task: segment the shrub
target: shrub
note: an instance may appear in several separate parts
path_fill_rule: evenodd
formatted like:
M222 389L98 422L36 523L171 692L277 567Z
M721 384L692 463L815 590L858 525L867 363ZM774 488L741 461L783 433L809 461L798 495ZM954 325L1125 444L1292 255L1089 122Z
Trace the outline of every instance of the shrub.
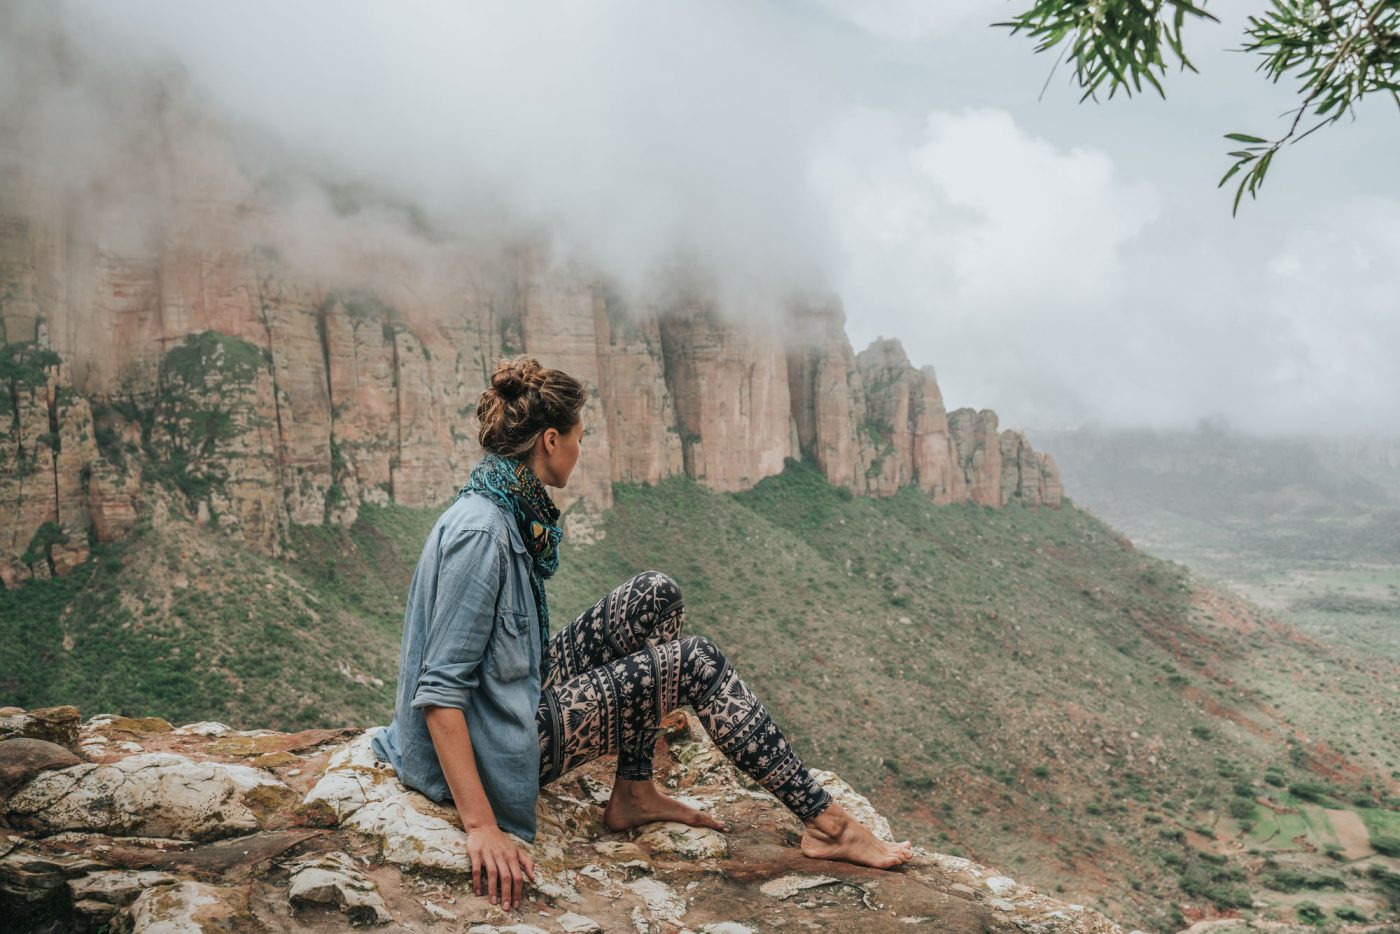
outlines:
M1253 817L1255 810L1255 804L1252 799L1240 798L1233 798L1228 807L1228 812L1232 818L1240 820L1246 820Z
M1367 872L1370 879L1374 880L1393 904L1400 906L1400 872L1396 872L1379 865L1371 865Z
M1308 781L1302 781L1291 784L1288 789L1290 793L1296 797L1313 802L1324 802L1330 794L1330 788L1318 782Z
M1334 909L1334 914L1339 920L1364 923L1369 920L1368 916L1362 911L1352 906L1343 905Z
M1313 873L1305 870L1292 868L1280 868L1262 879L1264 885L1276 891L1293 892L1305 889L1334 889L1341 890L1345 889L1345 882L1341 877L1331 873Z
M1313 925L1317 925L1322 923L1326 917L1325 913L1321 907L1315 903L1310 901L1306 901L1299 904L1296 908L1298 918L1305 923Z
M1400 836L1389 834L1377 834L1370 837L1370 845L1379 852L1387 856L1400 858Z
M1247 886L1243 884L1245 877L1243 870L1220 864L1226 861L1222 858L1218 863L1213 859L1188 865L1179 878L1180 889L1188 895L1204 898L1222 908L1249 908L1253 903L1253 895ZM1204 858L1210 854L1195 854Z

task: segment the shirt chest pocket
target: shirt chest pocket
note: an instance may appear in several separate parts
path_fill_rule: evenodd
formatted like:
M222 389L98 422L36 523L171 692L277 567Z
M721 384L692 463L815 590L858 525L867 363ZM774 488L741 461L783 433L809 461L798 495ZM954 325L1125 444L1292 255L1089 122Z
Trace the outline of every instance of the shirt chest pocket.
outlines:
M498 680L504 682L514 681L527 675L530 670L530 620L528 615L512 612L499 612L491 638L488 670Z

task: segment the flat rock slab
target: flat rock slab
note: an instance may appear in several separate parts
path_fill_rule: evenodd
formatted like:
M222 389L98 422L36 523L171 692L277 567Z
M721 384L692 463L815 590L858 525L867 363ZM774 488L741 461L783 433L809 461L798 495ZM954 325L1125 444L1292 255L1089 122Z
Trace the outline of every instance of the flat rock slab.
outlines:
M293 752L325 745L342 743L363 731L358 728L308 730L290 734L274 733L228 733L206 746L206 751L211 755L248 757Z
M133 755L110 764L84 764L42 774L10 798L4 811L13 826L43 834L75 830L199 840L249 833L260 829L253 803L283 790L289 797L293 793L270 774L246 767L195 762L185 757L164 752Z

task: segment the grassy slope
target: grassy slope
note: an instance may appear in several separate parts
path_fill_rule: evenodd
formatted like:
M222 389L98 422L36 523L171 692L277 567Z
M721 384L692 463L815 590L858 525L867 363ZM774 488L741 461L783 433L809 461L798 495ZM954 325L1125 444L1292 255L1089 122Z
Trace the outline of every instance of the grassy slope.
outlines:
M1206 835L1239 833L1225 816L1237 792L1323 778L1344 796L1378 804L1398 789L1400 749L1386 725L1400 715L1395 666L1311 643L1223 596L1196 590L1181 568L1135 551L1112 530L1083 511L934 507L912 490L884 500L853 498L795 464L748 493L726 496L677 478L655 487L620 486L600 544L567 545L563 569L549 589L556 620L568 619L629 574L653 566L675 575L686 593L689 631L712 635L769 704L811 765L834 767L868 793L904 832L944 851L966 852L1073 900L1093 901L1153 931L1171 929L1175 901L1222 905L1247 897L1257 875L1198 854L1230 847ZM24 634L0 641L3 703L79 703L87 714L107 710L285 728L387 721L392 708L403 593L435 510L365 509L353 530L298 528L281 562L248 554L227 538L177 523L144 532L67 579L0 593L0 616Z
M141 530L119 545L98 547L96 558L66 578L0 592L0 619L5 620L7 637L0 642L0 700L27 707L76 702L88 716L100 711L160 715L177 722L216 718L240 728L298 729L386 720L392 712L403 599L418 550L437 511L368 507L353 530L296 528L287 560L277 561L244 549L227 537L178 522Z

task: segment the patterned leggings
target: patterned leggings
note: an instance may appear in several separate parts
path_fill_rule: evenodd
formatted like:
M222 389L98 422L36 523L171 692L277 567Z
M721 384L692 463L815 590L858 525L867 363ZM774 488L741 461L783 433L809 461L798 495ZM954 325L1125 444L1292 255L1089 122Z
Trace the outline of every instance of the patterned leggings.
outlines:
M715 645L705 637L680 636L684 613L680 590L671 577L649 570L624 583L551 638L547 647L549 668L536 713L542 785L604 754L618 753L617 778L640 781L651 777L653 752L662 716L676 707L689 703L717 747L739 768L773 794L801 820L810 821L828 806L832 798L812 777L773 720Z

